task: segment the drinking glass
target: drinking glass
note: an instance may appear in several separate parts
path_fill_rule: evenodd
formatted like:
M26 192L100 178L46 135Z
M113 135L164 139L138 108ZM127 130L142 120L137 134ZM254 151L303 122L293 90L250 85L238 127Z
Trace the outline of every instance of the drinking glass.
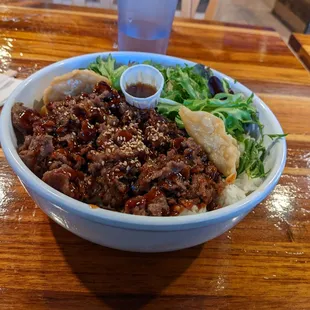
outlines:
M165 54L167 49L172 25L177 4L177 0L118 0L118 47L120 51L134 51L149 52Z

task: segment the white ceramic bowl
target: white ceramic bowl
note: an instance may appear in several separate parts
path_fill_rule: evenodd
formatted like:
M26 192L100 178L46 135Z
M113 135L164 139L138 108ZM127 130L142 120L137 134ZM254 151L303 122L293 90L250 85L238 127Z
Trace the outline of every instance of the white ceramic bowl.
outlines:
M157 252L170 251L195 246L218 236L230 229L242 219L259 203L268 195L275 186L284 168L286 157L286 143L284 139L278 142L272 150L266 161L267 170L271 169L270 173L260 187L254 192L238 203L208 213L176 217L146 217L119 213L101 209L92 209L86 204L68 197L49 186L33 174L21 160L16 150L16 140L11 121L11 108L16 101L22 101L27 107L32 107L34 100L40 100L44 90L54 77L65 73L77 68L85 67L98 56L108 56L108 53L97 53L72 58L50 65L37 72L21 83L8 99L1 114L0 129L0 137L3 150L9 163L37 205L51 218L59 224L73 233L93 242L113 248L131 251L144 252ZM168 66L169 65L183 64L194 65L192 62L177 58L154 54L131 52L113 52L112 56L120 63L131 61L141 62L145 60L152 60ZM265 127L266 133L282 133L282 128L270 109L255 95L254 103L259 112L260 118ZM214 70L216 76L227 79L234 91L242 92L247 96L251 95L251 91L239 83L234 84L233 79Z

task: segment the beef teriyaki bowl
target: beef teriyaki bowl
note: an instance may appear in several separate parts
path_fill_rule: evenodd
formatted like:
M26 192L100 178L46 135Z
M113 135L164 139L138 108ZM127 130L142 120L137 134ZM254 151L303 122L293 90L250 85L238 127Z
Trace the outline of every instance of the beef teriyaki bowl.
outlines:
M255 176L258 174L262 176L259 183L248 194L226 203L221 207L213 200L211 212L204 202L194 210L204 210L194 215L193 209L187 210L186 203L173 209L170 205L180 201L187 202L191 199L179 200L178 188L163 200L167 211L160 213L164 216L144 216L148 215L158 215L158 205L142 209L138 206L144 198L143 194L139 194L140 199L133 209L129 210L132 200L126 201L126 208L119 213L110 208L96 207L90 202L83 202L58 190L57 178L51 183L47 177L39 178L20 157L19 138L13 126L12 111L18 102L23 102L24 108L31 108L49 94L53 98L53 92L45 92L55 77L61 76L77 69L86 68L98 57L112 57L120 64L154 62L166 78L162 67L185 68L186 74L192 74L187 70L197 64L186 60L162 55L132 52L113 52L84 55L58 62L42 69L23 81L8 99L1 113L0 134L1 144L5 155L10 165L33 200L48 216L60 225L78 236L98 244L117 249L139 252L158 252L171 251L186 248L200 244L216 237L235 226L242 219L271 192L276 185L284 168L286 157L286 144L280 124L269 108L246 87L220 72L207 70L202 74L210 80L223 81L223 86L226 90L227 94L211 94L214 90L210 84L207 96L216 98L211 103L211 108L216 103L223 104L231 97L243 107L251 101L252 117L259 117L259 121L264 127L264 132L271 139L264 139L258 144L260 149L264 149L264 167L254 170L246 166L245 159L241 159L248 145L245 143L242 150L237 149L234 141L231 146L236 148L239 160L238 175L242 168ZM237 172L230 174L221 166L230 160L235 154L227 153L225 159L217 163L217 158L209 154L202 159L208 164L210 182L222 184L226 173L226 186L232 188ZM181 107L180 117L173 126L178 144L191 143L201 151L201 146L196 146L202 135L196 137L196 141L187 136L184 129L178 129L176 123L180 126L180 120L184 122L183 127L188 128L182 113L195 113L195 109L190 110L192 103L197 107L196 102L188 100L184 104L187 108ZM195 167L190 167L185 171L179 169L175 162L171 169L177 172L179 178L188 178L180 186L192 186L196 177L196 184L206 182L199 178ZM211 116L211 121L227 116L223 110L213 110L212 115L204 114L206 110L201 108L195 118ZM169 104L175 109L177 102L163 97L163 113L170 109ZM163 161L173 154L179 158L185 154L177 154L178 149L169 153L158 156ZM143 122L147 122L157 113L141 112L144 118ZM245 140L254 141L250 129L245 136ZM156 115L163 123L170 124L165 116ZM166 180L157 181L156 186L167 186ZM137 129L138 134L143 141L145 132ZM224 192L226 187L217 186L216 190ZM118 137L118 142L122 143L127 137ZM131 184L130 190L134 193L136 187ZM116 91L113 98L121 98ZM53 105L47 106L52 113ZM84 116L79 115L81 123ZM242 101L242 97L251 99ZM97 164L104 165L104 160ZM111 100L104 97L102 101ZM215 167L211 161L214 157ZM230 97L240 94L243 96ZM220 129L224 131L223 124ZM274 141L275 137L281 138ZM154 141L151 135L150 141ZM116 197L110 197L111 201ZM200 99L199 104L204 102Z

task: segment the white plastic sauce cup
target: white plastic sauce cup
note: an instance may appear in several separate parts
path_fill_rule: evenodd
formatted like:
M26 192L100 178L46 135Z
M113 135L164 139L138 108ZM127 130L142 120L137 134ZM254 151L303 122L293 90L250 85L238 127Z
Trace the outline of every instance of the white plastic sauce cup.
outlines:
M162 74L155 67L148 65L143 64L139 64L131 67L124 71L121 77L120 81L120 85L121 89L125 96L127 103L141 109L151 109L156 107L162 91L164 83L164 78ZM156 93L153 95L145 98L141 98L135 97L131 95L126 91L127 87L133 84L137 84L138 83L148 84L156 88Z

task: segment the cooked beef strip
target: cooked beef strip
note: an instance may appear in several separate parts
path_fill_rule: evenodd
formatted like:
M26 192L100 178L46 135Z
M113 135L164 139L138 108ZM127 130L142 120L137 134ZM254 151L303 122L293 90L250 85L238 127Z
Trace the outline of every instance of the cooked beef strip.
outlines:
M43 115L18 103L12 108L12 118L14 127L24 138L18 149L20 156L25 163L35 174L52 187L73 198L105 208L117 211L139 215L160 216L178 215L185 208L190 209L195 205L199 207L217 208L216 199L223 189L223 184L220 174L202 149L192 138L188 138L185 131L178 129L175 123L168 120L153 110L141 110L127 104L122 95L103 82L99 82L91 94L83 94L73 97L68 97L63 101L51 102L46 106L47 114Z

